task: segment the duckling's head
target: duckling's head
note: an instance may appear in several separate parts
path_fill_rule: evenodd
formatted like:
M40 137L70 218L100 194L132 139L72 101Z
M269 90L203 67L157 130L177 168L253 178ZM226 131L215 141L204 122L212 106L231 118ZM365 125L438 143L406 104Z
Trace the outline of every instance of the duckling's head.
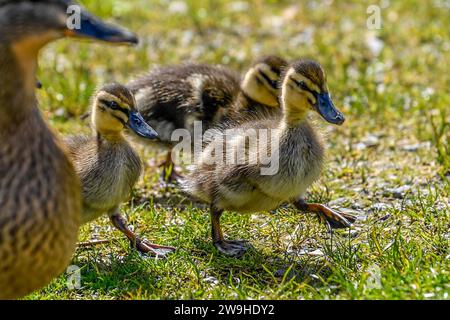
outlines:
M141 137L151 139L156 139L158 135L144 120L136 108L136 102L134 96L127 88L122 85L114 83L103 86L97 93L95 97L92 109L92 124L97 133L102 137L114 139L121 138L124 130L128 129Z
M279 98L278 85L283 70L288 64L285 60L277 56L265 56L256 61L246 74L242 83L242 90L252 99L267 106L278 107L279 105L278 96Z
M315 61L303 59L295 62L287 68L282 81L282 88L281 99L285 109L286 116L292 121L300 121L304 119L308 110L313 110L320 114L325 120L333 124L341 125L345 120L344 116L334 105L330 96L327 85L326 76L324 71L320 64Z

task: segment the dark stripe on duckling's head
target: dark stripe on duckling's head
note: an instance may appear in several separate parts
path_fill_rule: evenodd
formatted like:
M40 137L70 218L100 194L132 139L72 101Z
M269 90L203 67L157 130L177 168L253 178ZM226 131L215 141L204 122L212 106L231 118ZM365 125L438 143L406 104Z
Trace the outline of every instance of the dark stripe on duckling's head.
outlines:
M288 62L282 58L274 55L269 55L271 56L266 56L262 57L255 61L253 67L257 69L259 74L268 85L275 90L277 90L279 86L279 82L282 73L286 68L288 66Z
M156 139L158 135L145 121L136 109L136 102L134 96L126 86L114 83L102 87L97 93L92 116L94 125L97 131L104 136L117 136L117 134L126 128L131 130L137 135L143 138L152 139Z
M264 82L272 88L276 90L278 87L278 79L271 79L265 72L260 69L259 68L258 72L260 76L265 80L263 81L258 78L257 80L259 80L263 85L264 83Z
M293 63L286 72L283 77L282 99L290 110L288 110L291 115L296 115L291 119L298 120L302 120L307 108L313 109L323 117L327 121L331 123L340 125L345 121L345 117L334 105L328 90L325 73L320 64L312 60L303 59Z
M133 95L125 86L116 83L112 83L104 86L99 89L96 96L96 107L102 111L107 113L121 122L125 127L130 117L130 113L136 109L135 104L135 99Z
M268 66L273 73L279 76L281 76L283 70L288 66L288 62L284 59L278 56L272 55L268 55L270 56L264 56L260 58L255 61L254 66L258 65L259 64L264 64Z
M273 107L279 107L279 84L283 70L289 64L283 59L276 56L266 56L256 60L245 76L241 86L242 89L246 95L255 101L261 104Z
M100 89L100 91L105 92L120 99L123 105L124 104L134 108L135 106L135 100L134 96L128 88L120 84L116 83L112 83L104 86Z
M126 116L126 120L127 118L128 120L129 116L130 109L123 108L115 101L113 101L105 99L99 99L99 107L103 110L109 109L112 110L121 112L118 114L112 113L111 112L111 116L115 118L121 122L125 127L127 121L126 121L120 113Z
M324 71L321 65L317 61L307 59L303 59L293 63L292 67L296 73L301 75L308 79L311 83L316 86L320 89L318 90L315 89L310 86L308 88L313 91L317 91L325 92L327 91L326 84L326 76Z

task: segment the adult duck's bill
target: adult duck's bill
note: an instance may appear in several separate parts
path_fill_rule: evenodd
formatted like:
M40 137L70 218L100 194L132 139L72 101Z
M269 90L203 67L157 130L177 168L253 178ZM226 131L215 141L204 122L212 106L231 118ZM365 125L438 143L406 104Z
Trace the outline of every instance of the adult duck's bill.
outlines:
M104 22L99 18L91 14L80 6L80 17L78 26L75 22L69 29L69 23L65 34L69 36L91 38L103 41L115 43L123 43L138 44L138 39L135 34L123 28L110 24ZM75 11L73 14L77 14Z
M139 136L144 138L153 139L157 139L158 135L156 131L151 127L147 124L140 114L140 113L132 111L129 115L129 119L127 125L127 127Z
M324 119L330 123L340 125L344 123L345 119L344 115L335 107L329 93L320 93L317 97L316 110Z

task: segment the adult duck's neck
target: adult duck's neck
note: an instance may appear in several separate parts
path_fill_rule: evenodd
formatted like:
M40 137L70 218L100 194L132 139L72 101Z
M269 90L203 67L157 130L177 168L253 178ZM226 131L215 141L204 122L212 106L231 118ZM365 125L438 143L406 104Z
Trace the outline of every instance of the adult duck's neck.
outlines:
M35 89L36 83L36 78L35 73L37 62L36 57L27 57L27 53L22 52L19 48L0 44L0 72L1 76L0 85L0 133L15 127L22 122L36 105Z

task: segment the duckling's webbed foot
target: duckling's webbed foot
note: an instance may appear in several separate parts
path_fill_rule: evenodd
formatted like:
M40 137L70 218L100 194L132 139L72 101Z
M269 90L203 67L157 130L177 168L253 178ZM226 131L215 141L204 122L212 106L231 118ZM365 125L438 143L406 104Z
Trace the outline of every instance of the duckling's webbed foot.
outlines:
M136 236L136 242L135 246L138 251L142 253L150 254L155 256L164 257L173 252L176 251L176 248L168 246L164 246L151 243L148 240L144 239L142 240Z
M230 240L220 240L222 241L215 242L214 245L220 252L228 256L238 258L242 257L248 249L248 243L244 241Z
M237 241L225 240L221 229L220 222L220 218L224 210L217 209L213 206L211 206L211 214L212 234L212 238L214 246L222 253L228 256L238 258L244 255L248 248L248 242L244 241Z
M110 219L113 225L120 231L125 234L130 241L132 246L142 253L148 254L160 257L164 257L168 254L176 250L176 248L168 246L164 246L153 244L145 239L142 240L136 235L131 231L127 225L126 220L119 214L117 213L110 216Z
M330 227L334 229L343 228L347 228L351 226L356 220L356 216L346 213L341 212L327 207L321 204L317 204L315 203L311 204L307 203L302 199L301 199L294 202L294 204L298 209L302 211L316 213L321 221L327 223Z

